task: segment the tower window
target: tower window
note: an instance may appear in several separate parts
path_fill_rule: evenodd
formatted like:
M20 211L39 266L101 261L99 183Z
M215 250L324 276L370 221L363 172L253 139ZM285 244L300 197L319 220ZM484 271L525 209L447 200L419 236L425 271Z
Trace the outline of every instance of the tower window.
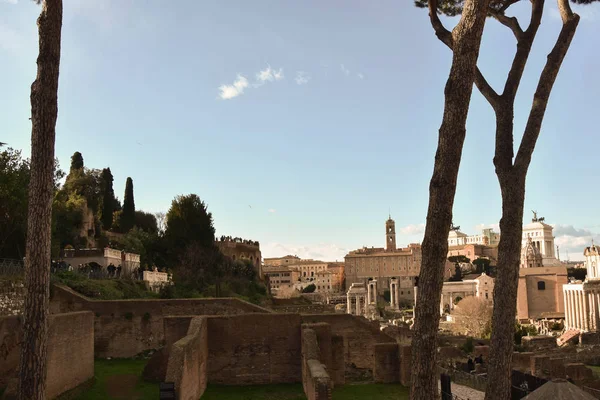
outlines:
M543 281L538 281L537 284L538 290L545 290L545 282Z

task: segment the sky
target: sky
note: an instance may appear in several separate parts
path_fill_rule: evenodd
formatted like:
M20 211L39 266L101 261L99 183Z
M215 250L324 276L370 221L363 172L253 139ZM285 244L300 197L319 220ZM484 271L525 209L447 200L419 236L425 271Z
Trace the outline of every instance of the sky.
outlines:
M291 254L330 261L341 260L348 251L365 246L384 247L387 213L396 221L398 246L422 241L428 201L428 191L443 109L443 91L451 63L451 52L435 37L425 10L414 8L412 1L316 0L216 0L167 2L163 0L64 0L56 154L65 170L74 151L82 152L87 168L110 167L115 178L115 191L122 200L126 178L133 178L136 208L150 212L167 211L175 195L197 193L213 214L217 235L230 235L260 241L263 258ZM582 259L583 248L600 235L598 169L600 90L600 5L573 7L583 17L554 88L527 179L524 222L529 222L532 208L553 225L562 258ZM30 155L30 86L36 75L38 5L29 0L0 0L0 140ZM454 208L454 222L467 234L477 234L483 226L497 227L501 214L501 197L493 166L495 118L484 98L474 89ZM545 13L517 98L515 140L518 144L541 69L562 25L554 1L547 1ZM478 65L490 83L500 92L515 51L513 33L495 21L487 21ZM526 25L528 1L510 8ZM446 26L451 29L459 20L444 18Z

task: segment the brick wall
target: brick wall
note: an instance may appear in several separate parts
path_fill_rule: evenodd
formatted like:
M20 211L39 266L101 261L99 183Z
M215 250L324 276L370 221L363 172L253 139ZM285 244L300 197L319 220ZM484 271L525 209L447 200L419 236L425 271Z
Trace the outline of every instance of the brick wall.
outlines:
M313 304L309 305L280 305L272 306L272 309L277 312L286 313L312 314L335 313L335 305L331 304Z
M166 382L175 382L176 392L179 400L195 400L201 397L206 388L207 380L208 339L207 330L207 321L205 317L193 317L190 322L188 331L186 336L174 343L171 347L168 362L166 376Z
M327 367L321 360L322 351L316 331L307 327L310 325L303 325L301 337L302 343L302 381L305 394L308 400L331 400L332 396L333 383L327 372Z
M368 380L372 379L372 372L375 364L374 351L375 344L380 343L397 343L394 339L380 331L378 323L372 323L361 317L357 317L346 314L325 314L321 315L302 315L302 323L309 323L325 322L331 326L331 334L343 337L346 368L346 380L350 379L359 380Z
M394 383L399 381L400 377L400 345L396 343L379 343L374 346L375 352L375 362L373 372L373 378L376 383Z
M94 376L94 350L93 327L93 314L89 312L72 313L51 315L49 319L48 344L47 387L47 397L52 398L85 382ZM0 385L17 376L21 337L21 322L20 317L0 317Z
M220 317L208 317L208 347L209 351L208 368L208 381L212 384L245 385L253 384L290 383L300 382L301 377L300 316L296 314L247 314L238 316Z
M18 280L0 280L0 316L5 316L18 315L22 314L25 295L25 289L22 281Z
M84 297L68 288L54 285L52 288L51 313L87 310L94 312L95 348L96 357L102 358L109 357L131 357L150 349L156 349L165 344L164 325L163 320L165 316L231 315L249 313L270 313L271 311L235 298L203 299L141 300L117 300L113 301L91 300Z

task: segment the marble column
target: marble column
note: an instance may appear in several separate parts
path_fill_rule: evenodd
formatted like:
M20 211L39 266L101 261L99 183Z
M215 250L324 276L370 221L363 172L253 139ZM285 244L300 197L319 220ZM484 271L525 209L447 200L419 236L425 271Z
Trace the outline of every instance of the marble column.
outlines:
M588 330L591 331L595 331L595 317L594 298L594 294L592 293L587 292L588 306Z
M583 327L585 331L589 331L589 312L587 292L582 291L583 313Z
M581 296L578 289L575 292L575 309L576 309L575 313L577 316L577 329L582 329L581 316L582 312L581 307Z
M576 328L576 309L575 304L574 291L570 289L568 293L569 297L570 317L570 326L572 329Z
M349 294L347 294L347 313L349 314L353 313L351 311L351 307L352 303L351 302L351 298Z
M397 282L396 281L394 285L395 299L395 303L396 309L399 309L399 283ZM415 297L416 295L416 289L415 291ZM416 296L415 299L416 301Z
M367 303L370 304L371 302L371 297L372 285L371 281L368 281L367 286Z
M356 304L355 315L360 316L361 314L361 297L363 296L357 295L355 296L356 300Z
M565 324L565 329L568 329L568 324L567 320L568 316L567 307L568 307L567 298L567 291L565 290L563 290L563 297L564 305L565 319L564 326Z
M580 319L579 318L580 314L579 311L580 311L578 295L578 291L574 290L573 292L574 296L575 311L574 316L575 314L575 328L580 329L580 325L579 323Z

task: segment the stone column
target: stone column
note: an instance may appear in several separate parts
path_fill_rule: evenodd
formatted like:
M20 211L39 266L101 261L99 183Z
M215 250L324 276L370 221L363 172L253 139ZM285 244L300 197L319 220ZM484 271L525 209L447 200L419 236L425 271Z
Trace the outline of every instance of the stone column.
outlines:
M575 290L574 292L575 302L575 316L576 322L575 320L576 327L577 329L581 329L581 311L580 302L579 291Z
M591 331L595 331L595 317L594 298L594 294L589 292L585 292L587 293L588 309L588 330Z
M586 291L582 291L583 311L583 318L584 316L583 327L585 331L589 331L589 315L588 310L589 312L588 303L588 299Z
M363 296L356 294L358 295L355 295L356 302L355 315L360 316L361 314L361 297Z
M365 315L366 317L367 313L367 303L365 300L364 305L363 311L362 315Z
M594 292L594 296L593 299L595 306L595 316L594 314L596 331L600 331L600 295L598 292Z
M576 328L576 312L575 299L574 292L573 290L569 290L568 294L569 298L570 316L570 325L571 329Z
M394 285L395 301L395 305L396 309L399 309L399 283L396 281ZM416 291L415 293L415 303L416 301Z
M444 295L442 292L440 302L440 317L443 313L444 307Z
M351 311L351 298L349 294L347 294L347 313L349 314L353 313Z
M393 281L390 285L390 306L394 308L396 307L397 300L395 297L395 292L394 288L395 284Z
M568 329L568 310L567 295L567 291L563 289L564 307L565 317L565 321L564 326L565 324L565 330Z
M371 297L372 285L371 281L368 281L367 286L367 303L370 304L371 302Z

